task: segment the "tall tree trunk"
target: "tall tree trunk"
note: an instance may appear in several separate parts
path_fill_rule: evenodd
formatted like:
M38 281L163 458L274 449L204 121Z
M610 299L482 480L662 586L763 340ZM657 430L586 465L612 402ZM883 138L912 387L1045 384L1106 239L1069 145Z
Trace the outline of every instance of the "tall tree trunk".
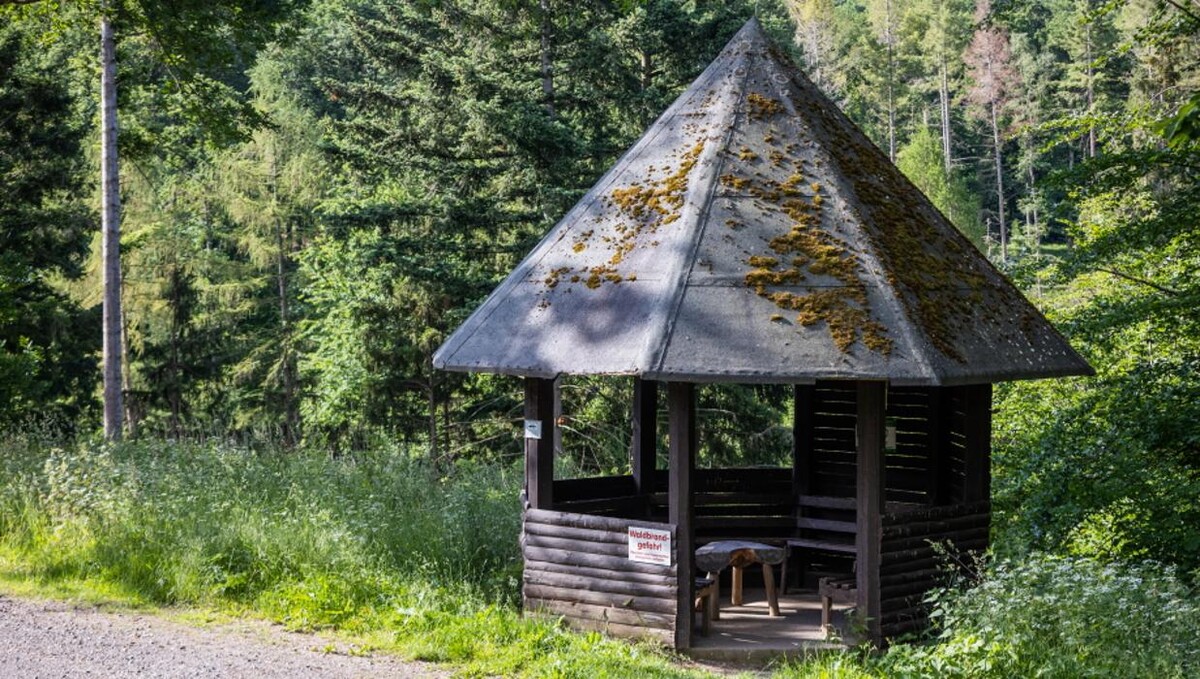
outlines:
M896 159L896 141L895 126L896 122L894 89L895 75L894 48L895 38L892 27L892 0L886 0L885 5L885 33L884 38L887 49L887 60L888 64L887 83L888 131L888 143L889 159L894 163Z
M941 124L941 138L943 150L943 157L945 172L949 178L952 171L952 135L950 115L950 99L948 81L948 66L944 44L940 55L939 73L940 77L939 90L939 97Z
M299 416L295 393L296 389L295 363L293 355L287 280L288 270L290 266L290 238L285 220L280 217L278 190L278 174L276 144L272 143L270 147L270 179L271 213L273 218L277 249L276 266L279 319L280 329L281 365L283 384L283 402L284 418L282 436L284 446L293 447L299 440Z
M121 329L122 385L124 417L124 426L129 436L136 438L140 416L137 410L137 399L132 397L132 379L130 366L128 334L128 322L123 309L120 321Z
M1002 260L1007 261L1008 229L1005 212L1005 200L1003 178L1003 170L1002 153L998 122L997 103L993 100L990 106L990 119L993 139L997 194L998 217L1000 229L1001 255Z
M1085 49L1086 71L1086 101L1089 124L1087 142L1087 156L1094 159L1096 155L1096 132L1094 123L1090 119L1093 114L1094 100L1094 77L1092 31L1092 22L1088 21L1085 27Z
M650 88L653 83L653 59L651 53L647 50L642 50L640 54L640 88L643 93Z
M103 371L104 432L106 440L115 441L121 439L123 427L121 301L120 232L119 227L120 213L119 175L117 145L118 124L117 117L115 40L111 23L107 15L108 3L102 3L100 22L101 56L101 182L103 194L102 205L103 340L102 347Z
M556 117L555 102L555 95L553 77L553 67L551 50L552 38L552 26L549 0L539 0L540 20L540 72L545 106L548 116L552 119Z
M427 363L428 377L426 388L428 399L428 420L429 454L430 462L436 465L438 461L439 449L438 414L438 407L436 375L432 365L432 356Z

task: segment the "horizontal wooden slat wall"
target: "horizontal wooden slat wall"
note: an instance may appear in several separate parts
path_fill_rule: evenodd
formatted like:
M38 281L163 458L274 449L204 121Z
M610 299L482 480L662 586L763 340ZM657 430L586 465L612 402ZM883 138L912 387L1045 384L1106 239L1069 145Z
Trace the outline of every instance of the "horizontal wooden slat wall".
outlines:
M560 511L628 518L644 518L647 514L645 498L638 496L635 481L631 475L619 476L555 480L553 493L555 509Z
M943 482L946 484L948 499L952 501L960 501L964 496L964 484L966 468L967 448L966 434L967 424L965 390L958 388L946 389L947 413L949 417L948 450L944 462Z
M746 539L779 543L795 534L795 504L791 486L791 470L787 468L728 468L724 469L697 469L694 478L694 508L697 543L702 543L725 539ZM666 520L667 489L664 482L650 498L652 519Z
M980 552L988 548L991 516L989 501L975 503L932 507L886 514L882 516L881 607L881 630L884 637L893 637L923 628L928 622L928 611L922 602L926 593L944 582L946 558L932 543L948 545L950 554L959 557L968 552Z
M674 554L670 566L633 562L628 559L628 527L633 526L669 531L675 544L676 532L671 525L566 512L530 509L525 512L522 545L524 559L523 596L525 610L560 616L571 626L578 629L601 630L617 636L649 638L673 646L678 585Z
M887 392L886 416L890 425L896 426L896 448L885 453L885 478L887 501L920 504L930 504L931 476L936 474L934 467L934 448L938 443L938 432L932 430L937 421L932 411L936 401L930 388L916 388L890 387Z
M812 495L840 497L854 497L856 490L856 382L817 382L812 393L812 425L811 478L807 488Z

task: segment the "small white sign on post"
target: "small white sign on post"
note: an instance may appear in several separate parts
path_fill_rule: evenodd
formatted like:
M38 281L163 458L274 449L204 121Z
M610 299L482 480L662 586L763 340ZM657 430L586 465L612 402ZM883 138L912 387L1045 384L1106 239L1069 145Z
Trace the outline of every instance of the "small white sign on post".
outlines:
M671 562L671 537L669 531L642 527L630 526L628 530L628 558L632 561L670 566Z
M542 422L539 420L528 420L524 420L524 438L528 439L539 440L542 438Z

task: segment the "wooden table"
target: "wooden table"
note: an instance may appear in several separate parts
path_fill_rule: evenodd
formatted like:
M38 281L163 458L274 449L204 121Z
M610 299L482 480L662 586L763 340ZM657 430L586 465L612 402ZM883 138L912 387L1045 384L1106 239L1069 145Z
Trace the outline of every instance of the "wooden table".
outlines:
M772 566L784 562L785 548L749 541L731 540L708 543L695 551L695 561L697 568L708 573L715 582L719 582L719 572L727 567L732 567L731 604L742 605L742 572L744 568L756 564L761 564L766 592L769 614L774 617L780 616ZM709 600L709 616L713 619L719 619L718 591Z

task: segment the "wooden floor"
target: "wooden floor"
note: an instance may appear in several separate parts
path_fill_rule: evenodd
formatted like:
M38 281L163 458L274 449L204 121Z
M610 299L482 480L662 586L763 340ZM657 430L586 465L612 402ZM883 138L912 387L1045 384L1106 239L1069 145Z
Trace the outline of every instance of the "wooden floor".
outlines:
M699 634L699 621L689 654L700 658L735 661L763 661L782 656L802 655L810 652L844 647L837 638L828 638L820 626L820 602L814 590L791 591L778 597L781 617L770 617L763 589L748 589L744 591L743 606L730 606L728 591L721 591L720 619L713 621L707 638ZM843 614L835 607L833 621L837 626L843 622Z

